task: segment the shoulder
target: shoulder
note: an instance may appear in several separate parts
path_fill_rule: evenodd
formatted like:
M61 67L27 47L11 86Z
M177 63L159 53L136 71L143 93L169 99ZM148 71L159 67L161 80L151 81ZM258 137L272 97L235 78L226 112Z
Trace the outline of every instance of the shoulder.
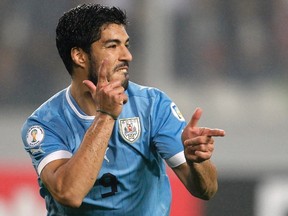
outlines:
M67 125L65 118L65 107L67 103L65 94L67 89L65 89L55 94L34 111L26 120L22 126L21 131L22 140L27 148L33 148L37 147L38 149L40 143L44 140L44 134L46 138L49 137L51 138L51 135L63 136L65 134L61 132L66 131ZM33 137L34 133L38 137ZM37 140L33 141L34 138L37 138Z
M66 98L66 89L60 91L47 100L40 106L30 115L25 123L26 124L28 125L38 123L45 123L43 124L53 121L51 120L56 118L59 119L59 117L63 116L63 112L65 104Z
M150 107L148 108L154 112L151 113L154 113L156 119L159 119L160 116L168 116L172 113L175 118L181 122L185 122L185 119L180 110L177 106L173 101L166 93L159 89L154 87L143 86L132 82L130 82L129 85L128 91L129 99L133 100L137 103L141 102L141 107Z
M153 87L145 86L130 82L128 87L127 92L129 98L128 102L132 102L134 105L138 103L139 104L144 108L145 107L149 107L149 109L153 109L153 107L159 111L160 110L166 110L168 106L172 106L173 102L169 96L165 93L157 88Z
M148 98L161 96L162 95L167 95L162 91L158 89L158 88L141 85L135 83L130 81L129 84L129 88L128 86L127 92L130 98L131 97L148 97Z

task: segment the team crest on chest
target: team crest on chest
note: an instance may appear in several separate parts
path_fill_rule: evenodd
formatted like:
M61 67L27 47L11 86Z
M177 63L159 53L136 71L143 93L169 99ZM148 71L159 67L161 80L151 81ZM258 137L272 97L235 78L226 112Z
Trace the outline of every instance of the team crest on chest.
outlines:
M133 117L135 118L131 118L121 119L119 121L119 127L120 133L123 139L130 143L134 143L140 136L141 132L140 122L139 117Z

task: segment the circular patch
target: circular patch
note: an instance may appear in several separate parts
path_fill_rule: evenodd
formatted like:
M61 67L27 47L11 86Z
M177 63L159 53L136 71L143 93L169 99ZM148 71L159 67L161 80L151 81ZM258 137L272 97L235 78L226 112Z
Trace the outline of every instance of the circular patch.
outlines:
M42 127L38 126L33 126L31 127L30 127L27 133L26 138L27 143L30 147L34 147L40 144L41 142L44 138L44 131Z
M173 114L179 121L185 121L185 120L182 114L174 102L172 102L170 106Z

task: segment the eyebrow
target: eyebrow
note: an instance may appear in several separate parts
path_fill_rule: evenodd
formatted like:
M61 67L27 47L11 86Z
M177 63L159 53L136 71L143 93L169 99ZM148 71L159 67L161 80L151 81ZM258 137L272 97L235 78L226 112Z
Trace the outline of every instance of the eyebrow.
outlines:
M118 39L110 39L106 41L105 40L104 44L113 43L121 44L121 41ZM129 37L125 42L125 44L129 42L130 41Z

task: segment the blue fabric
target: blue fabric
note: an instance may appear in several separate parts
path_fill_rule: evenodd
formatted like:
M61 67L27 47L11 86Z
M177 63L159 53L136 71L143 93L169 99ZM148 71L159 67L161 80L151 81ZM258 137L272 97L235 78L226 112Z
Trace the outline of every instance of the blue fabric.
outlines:
M169 181L166 172L166 165L163 159L167 160L183 150L183 146L181 142L181 133L186 124L184 119L176 106L167 95L157 89L141 86L129 81L129 86L126 92L128 100L116 122L114 128L98 178L94 186L84 199L80 208L70 208L57 203L45 188L39 179L41 196L45 197L48 215L120 215L151 215L156 216L170 215L171 193ZM94 117L85 115L70 95L69 87L56 94L36 110L25 122L22 129L22 137L25 149L31 157L36 172L39 165L49 158L50 153L61 152L73 155L79 147L86 131L93 121ZM55 159L61 159L59 153Z

